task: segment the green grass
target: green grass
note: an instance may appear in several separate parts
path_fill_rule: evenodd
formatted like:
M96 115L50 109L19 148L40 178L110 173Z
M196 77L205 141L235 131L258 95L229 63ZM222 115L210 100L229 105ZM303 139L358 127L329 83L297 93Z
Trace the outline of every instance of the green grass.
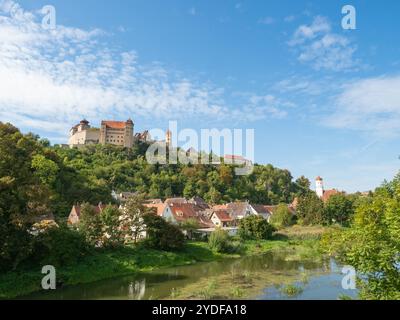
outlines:
M187 242L182 250L177 252L169 252L145 248L141 246L133 247L127 247L111 250L98 250L85 257L77 265L60 267L56 269L57 275L57 287L88 283L106 279L164 268L193 264L197 262L208 262L226 258L237 258L241 256L262 254L272 250L288 250L293 253L293 259L317 259L320 255L316 240L276 240L249 241L241 242L240 251L232 254L217 253L209 249L207 242ZM41 279L45 276L41 274L41 266L34 268L24 269L0 275L0 299L10 299L41 290Z

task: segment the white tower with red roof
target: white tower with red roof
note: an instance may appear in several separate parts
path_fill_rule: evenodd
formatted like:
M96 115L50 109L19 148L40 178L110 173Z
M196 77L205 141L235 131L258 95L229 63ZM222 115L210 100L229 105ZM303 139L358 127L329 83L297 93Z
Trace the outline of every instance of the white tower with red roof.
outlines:
M319 198L322 198L324 194L323 180L319 175L316 179L316 193Z

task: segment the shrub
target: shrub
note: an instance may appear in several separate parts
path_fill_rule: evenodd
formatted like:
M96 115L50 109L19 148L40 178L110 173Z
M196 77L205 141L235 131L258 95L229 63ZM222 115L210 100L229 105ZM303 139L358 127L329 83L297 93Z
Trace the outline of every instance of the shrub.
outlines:
M231 240L229 234L225 231L221 229L218 229L211 233L211 234L209 238L209 248L213 250L220 253L226 253L231 251Z
M77 263L82 257L88 253L89 249L84 237L82 234L63 225L63 226L51 228L40 234L34 238L33 250L32 255L35 262L45 265L46 264L57 266L71 265Z
M273 226L270 225L267 220L260 216L252 215L242 219L239 223L239 229L238 233L241 238L247 240L260 240L267 239L271 238L274 230Z
M276 209L270 219L270 223L275 227L279 229L291 226L294 222L294 217L293 215L286 204L280 204Z
M184 244L184 236L178 227L164 220L163 218L151 213L150 213L143 216L144 222L146 226L146 236L145 245L151 248L165 250L177 250L182 248Z

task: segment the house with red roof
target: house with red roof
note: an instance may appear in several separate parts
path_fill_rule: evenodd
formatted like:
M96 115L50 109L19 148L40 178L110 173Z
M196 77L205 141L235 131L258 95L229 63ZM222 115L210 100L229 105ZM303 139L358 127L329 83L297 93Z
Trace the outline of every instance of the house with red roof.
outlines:
M224 228L226 227L230 227L234 226L234 219L232 219L226 210L217 210L213 212L210 219L213 224L218 227L222 227Z
M81 214L81 205L77 204L78 205L74 205L71 210L68 219L68 224L73 225L79 223ZM96 206L92 206L96 213L99 214L106 208L106 205L104 205L101 203L100 203Z

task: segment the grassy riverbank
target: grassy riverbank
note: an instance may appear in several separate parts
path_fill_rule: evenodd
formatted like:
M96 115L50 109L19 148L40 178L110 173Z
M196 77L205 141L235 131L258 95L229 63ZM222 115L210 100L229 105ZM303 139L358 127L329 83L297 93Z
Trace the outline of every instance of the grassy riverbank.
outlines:
M207 243L201 242L188 242L182 251L176 252L168 252L144 248L140 246L136 247L127 247L111 250L99 250L84 258L76 265L57 268L57 287L87 283L110 278L169 267L193 264L197 262L205 262L228 258L236 258L241 256L261 254L273 250L291 250L293 259L303 258L317 259L320 254L316 248L316 239L301 240L285 235L277 234L276 239L267 241L247 241L242 243L240 252L232 254L220 254L209 249ZM43 276L39 267L35 270L21 270L0 275L0 299L9 299L24 295L41 290L41 280Z

